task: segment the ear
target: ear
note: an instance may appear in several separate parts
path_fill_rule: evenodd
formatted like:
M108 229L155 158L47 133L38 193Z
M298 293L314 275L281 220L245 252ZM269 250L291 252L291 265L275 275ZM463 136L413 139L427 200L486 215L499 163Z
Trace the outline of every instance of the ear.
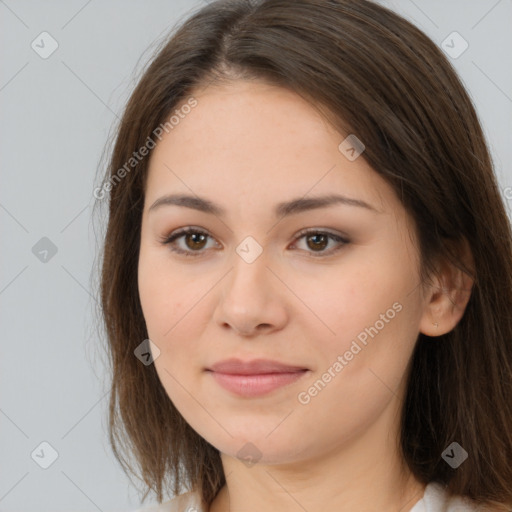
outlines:
M419 326L421 333L433 337L445 334L453 330L464 314L468 302L471 295L474 279L469 275L449 261L443 259L438 268L438 272L434 277L425 294L425 302L424 311ZM447 243L453 248L452 253L461 264L474 275L474 261L467 239L461 241Z

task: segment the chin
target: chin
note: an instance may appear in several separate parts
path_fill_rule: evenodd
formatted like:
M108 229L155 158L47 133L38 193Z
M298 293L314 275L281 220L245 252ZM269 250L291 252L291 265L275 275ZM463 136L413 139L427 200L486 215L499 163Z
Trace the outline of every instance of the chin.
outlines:
M275 421L271 428L251 428L253 429L242 428L235 430L226 427L233 437L224 432L221 438L218 436L205 436L200 433L208 442L222 453L230 457L238 459L249 467L257 463L271 465L293 463L301 458L302 447L295 441L290 433L284 430L278 436L277 431L271 432L276 426Z

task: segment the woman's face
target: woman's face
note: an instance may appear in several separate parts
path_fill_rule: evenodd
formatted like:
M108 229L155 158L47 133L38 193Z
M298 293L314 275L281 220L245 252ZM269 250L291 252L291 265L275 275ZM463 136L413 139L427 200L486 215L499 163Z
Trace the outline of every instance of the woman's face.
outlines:
M225 455L266 463L283 463L303 460L342 449L364 436L368 450L397 426L399 406L403 397L406 370L426 309L420 284L418 254L412 224L390 186L350 149L350 139L339 148L345 137L329 127L311 105L293 92L260 83L236 82L230 85L211 87L193 94L198 104L158 143L151 156L142 224L138 280L140 297L149 337L160 351L153 364L170 399L193 429ZM213 365L233 357L245 362L266 358L295 368L270 377L271 368L258 370L268 375L232 376L210 371ZM161 202L151 209L160 198L171 195L191 197L182 205ZM190 226L196 233L182 235L166 245L162 240ZM322 203L321 198L336 195L351 200Z

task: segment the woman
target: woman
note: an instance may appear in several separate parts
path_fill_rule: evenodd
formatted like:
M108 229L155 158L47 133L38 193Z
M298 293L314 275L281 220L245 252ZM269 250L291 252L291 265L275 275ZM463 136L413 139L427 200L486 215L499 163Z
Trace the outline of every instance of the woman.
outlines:
M414 26L389 10L366 0L239 0L210 3L188 19L162 48L144 74L126 106L99 198L109 193L109 217L102 266L102 304L112 363L110 437L114 452L127 471L140 475L148 491L156 492L160 511L353 510L405 511L510 510L512 502L512 234L482 131L471 101L452 68L436 45ZM165 490L179 496L162 504ZM134 455L138 467L135 471L128 457Z

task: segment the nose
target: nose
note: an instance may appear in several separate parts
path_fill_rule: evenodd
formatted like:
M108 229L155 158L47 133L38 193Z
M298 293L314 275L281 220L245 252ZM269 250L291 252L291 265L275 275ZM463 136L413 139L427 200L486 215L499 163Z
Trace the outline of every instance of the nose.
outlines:
M233 259L234 265L232 269L221 283L218 302L212 319L225 330L230 328L238 334L245 337L252 337L262 333L269 333L273 331L282 329L286 322L288 315L286 286L277 276L278 272L270 267L263 253L256 260L249 263L236 254Z

